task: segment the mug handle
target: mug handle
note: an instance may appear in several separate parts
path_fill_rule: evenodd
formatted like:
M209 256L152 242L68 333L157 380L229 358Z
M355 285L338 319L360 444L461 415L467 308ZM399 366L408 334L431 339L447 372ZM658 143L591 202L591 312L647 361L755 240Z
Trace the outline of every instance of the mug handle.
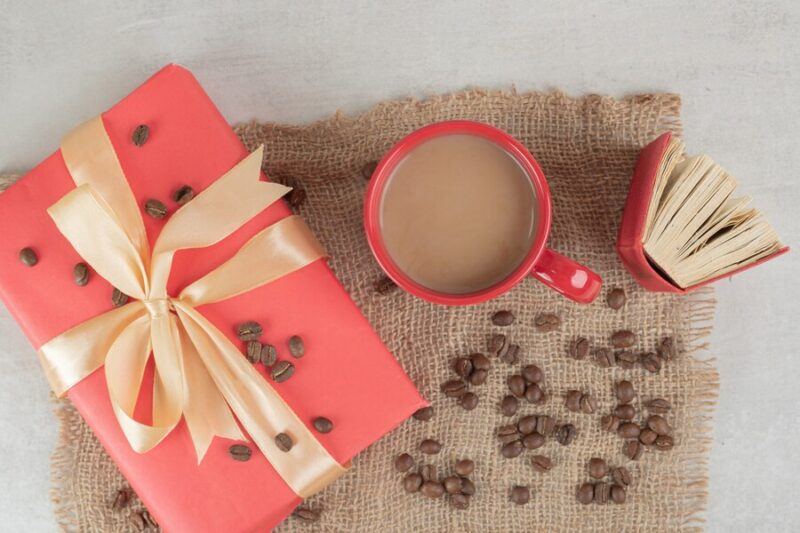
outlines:
M545 247L541 256L530 273L531 276L570 299L579 303L590 303L598 296L602 283L601 278L593 271L574 261Z

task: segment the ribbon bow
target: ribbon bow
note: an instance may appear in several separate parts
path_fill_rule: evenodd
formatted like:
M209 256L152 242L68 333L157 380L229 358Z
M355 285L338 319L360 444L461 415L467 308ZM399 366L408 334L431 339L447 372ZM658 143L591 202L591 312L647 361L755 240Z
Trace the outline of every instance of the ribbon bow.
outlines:
M141 214L102 121L100 116L74 129L62 142L61 151L68 169L77 186L47 210L60 231L95 272L134 300L123 306L87 320L44 344L38 352L52 389L60 396L103 364L112 408L126 437L135 451L143 454L155 446L185 418L200 463L215 435L244 441L237 419L277 472L297 494L304 498L320 490L345 471L269 384L218 329L195 309L199 306L223 300L259 287L325 256L325 252L300 217L289 216L258 233L221 266L184 288L176 298L167 295L167 282L176 250L206 247L220 241L291 189L259 180L263 146L253 152L171 216L162 229L151 254ZM152 351L155 362L152 424L139 423L133 416L146 364ZM295 443L289 452L281 451L273 440L278 433L287 433Z

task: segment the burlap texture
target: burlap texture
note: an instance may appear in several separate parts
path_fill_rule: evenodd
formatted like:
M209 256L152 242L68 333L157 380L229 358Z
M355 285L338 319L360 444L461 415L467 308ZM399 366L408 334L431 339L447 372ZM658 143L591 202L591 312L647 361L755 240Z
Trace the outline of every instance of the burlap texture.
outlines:
M559 92L525 94L471 91L420 102L412 100L383 103L355 118L338 115L305 127L249 123L236 129L249 148L266 144L266 172L275 180L306 188L308 200L299 210L331 254L333 270L424 395L432 401L437 415L429 422L410 420L354 459L352 471L307 504L323 510L321 522L311 525L289 517L278 531L404 532L423 531L668 531L701 529L706 495L710 418L719 380L712 361L697 354L714 313L710 288L690 297L645 293L624 270L612 248L637 152L660 131L680 132L678 95L640 95L620 100L597 96L571 98ZM372 285L382 275L370 253L362 229L362 201L367 182L360 173L364 164L377 159L402 136L426 123L459 118L492 123L520 139L540 162L551 186L554 213L551 246L598 271L608 287L624 287L629 303L620 311L609 310L602 298L588 307L571 303L535 281L526 280L508 294L480 306L451 308L429 304L400 291L378 295ZM487 384L476 388L481 400L476 410L467 412L439 392L439 384L452 376L448 363L453 356L484 350L488 334L497 331L488 318L495 309L512 309L518 322L502 331L523 347L522 363L535 362L544 369L548 402L542 406L523 405L519 414L548 414L577 425L579 436L568 448L551 440L537 452L550 456L557 465L547 474L534 473L529 462L532 451L512 460L502 459L494 430L509 420L499 414L498 403L507 392L506 377L520 368L494 360ZM61 442L54 456L52 497L63 529L82 531L134 531L127 520L132 510L141 509L139 502L117 514L109 507L123 480L86 425L68 404L60 403ZM678 445L670 452L647 451L639 462L628 461L621 453L621 439L600 429L599 418L614 407L613 382L623 378L633 381L640 398L664 397L676 406L668 416ZM685 350L656 376L642 370L600 369L589 360L577 361L564 357L567 344L576 333L590 338L595 345L607 345L610 332L626 327L638 333L637 349L652 349L661 337L673 334ZM446 503L404 493L391 461L402 451L437 465L440 472L450 472L455 459L469 457L478 463L473 479L478 489L467 511L453 511ZM594 455L631 468L634 480L625 505L581 506L575 500L576 486L589 479L585 462ZM563 393L572 388L591 392L599 402L598 414L572 414L563 407ZM538 312L556 312L564 321L558 332L536 333L532 321ZM509 490L513 484L529 485L534 493L528 506L510 504ZM440 440L444 446L439 456L425 457L416 448L426 436Z

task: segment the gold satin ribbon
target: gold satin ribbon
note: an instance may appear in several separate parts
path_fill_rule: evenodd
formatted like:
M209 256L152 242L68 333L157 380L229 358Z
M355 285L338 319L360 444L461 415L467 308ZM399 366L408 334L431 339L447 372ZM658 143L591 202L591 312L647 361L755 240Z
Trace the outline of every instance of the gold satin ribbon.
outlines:
M61 154L77 186L47 210L59 230L94 271L134 300L82 323L42 345L38 354L52 388L59 396L103 365L112 406L123 432L135 451L142 454L160 443L184 417L200 463L215 436L244 440L236 418L292 491L305 498L317 492L345 472L285 402L226 336L194 308L239 295L297 270L325 256L325 252L303 221L292 215L259 232L222 265L184 288L176 298L167 295L167 283L175 251L205 247L218 243L291 189L259 180L263 146L253 152L171 216L162 229L151 255L141 214L100 116L71 131L62 142ZM147 361L152 353L155 360L152 424L144 424L133 417ZM279 451L273 439L278 433L288 433L295 443L289 452Z

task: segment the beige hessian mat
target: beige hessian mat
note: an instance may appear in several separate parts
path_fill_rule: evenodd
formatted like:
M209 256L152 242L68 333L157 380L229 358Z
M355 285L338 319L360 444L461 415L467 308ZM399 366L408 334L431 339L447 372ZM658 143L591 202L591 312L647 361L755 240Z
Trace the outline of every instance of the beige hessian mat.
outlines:
M304 188L309 196L299 210L330 253L336 274L424 395L432 401L436 414L430 422L410 420L356 458L351 472L307 503L322 512L321 521L309 525L292 516L280 526L279 531L403 532L638 531L701 530L706 497L711 418L719 380L711 359L700 350L715 310L710 288L689 297L645 293L625 272L613 248L630 177L639 149L665 129L680 134L680 98L669 94L640 95L619 100L593 95L575 99L560 93L517 93L470 91L423 101L406 100L382 103L360 116L337 115L308 126L249 124L236 128L248 147L266 144L266 171L273 180ZM429 304L399 291L379 295L372 286L382 275L369 251L361 226L363 196L367 182L361 171L407 133L426 124L447 119L470 119L494 124L520 139L537 158L550 181L554 212L550 246L595 269L605 279L603 297L589 307L571 303L530 279L499 299L479 306L450 308ZM494 310L513 310L518 320L503 332L522 347L521 363L536 363L543 368L548 401L542 405L521 404L520 414L547 414L575 425L579 435L569 447L550 439L541 449L510 459L502 459L494 430L510 420L500 415L498 403L507 392L506 377L521 368L494 359L486 384L475 389L481 404L469 413L439 392L439 384L453 376L448 363L453 356L484 350L488 335L498 330L488 319ZM57 406L62 435L53 460L53 496L58 521L66 530L116 532L136 530L130 516L142 508L137 499L118 513L111 509L118 489L126 484L86 426L67 403ZM600 428L600 417L614 408L613 383L621 378L632 381L639 395L634 404L641 413L641 401L661 396L674 404L668 416L676 443L672 451L646 451L638 462L623 456L621 438ZM478 464L472 478L477 488L468 510L454 511L444 499L435 501L404 493L392 459L401 452L410 452L418 462L427 459L417 450L421 440L430 437L442 441L443 451L429 459L442 473L451 472L455 458L470 457ZM591 361L566 358L566 348L575 334L590 338L594 347L607 346L609 334L624 327L638 334L636 351L650 351L663 336L674 336L683 350L656 375L642 369L600 368ZM633 479L624 505L581 505L576 502L575 489L589 478L585 464L593 455L630 468ZM570 413L564 406L564 393L571 388L591 392L599 406L594 414ZM563 321L559 330L544 333L534 330L534 317L541 312L557 313ZM604 305L605 292L612 287L623 287L629 296L625 308L615 312ZM509 489L516 484L531 486L531 502L521 507L509 502ZM546 474L535 473L529 461L534 453L550 456L556 466Z

